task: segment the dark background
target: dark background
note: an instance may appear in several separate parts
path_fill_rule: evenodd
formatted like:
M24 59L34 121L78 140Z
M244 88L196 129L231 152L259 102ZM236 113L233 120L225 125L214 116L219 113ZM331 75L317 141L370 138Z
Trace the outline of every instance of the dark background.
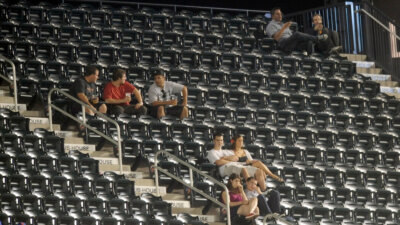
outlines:
M268 11L274 7L280 6L285 13L297 12L308 9L325 6L323 5L338 2L343 2L346 0L148 0L142 2L151 3L149 2L156 3L173 4L182 5L205 6L218 7L227 8L248 9Z

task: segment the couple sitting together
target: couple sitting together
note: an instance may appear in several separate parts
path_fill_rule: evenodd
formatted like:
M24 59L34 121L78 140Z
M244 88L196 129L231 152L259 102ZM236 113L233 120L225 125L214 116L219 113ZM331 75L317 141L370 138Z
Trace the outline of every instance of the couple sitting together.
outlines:
M231 212L231 217L233 218L238 215L247 217L245 219L251 219L259 215L265 215L271 213L279 213L280 203L280 199L279 192L273 190L269 191L268 201L262 193L266 191L266 177L269 176L280 182L284 182L283 179L272 173L264 163L258 160L254 160L248 151L243 148L243 137L240 135L235 135L231 141L232 145L232 150L221 150L224 144L223 135L221 134L214 134L214 149L209 151L207 157L210 162L216 164L219 168L219 172L222 177L229 176L228 187L229 191ZM245 192L241 184L240 176L246 180L247 188ZM222 193L222 198L226 203L226 197L225 193Z

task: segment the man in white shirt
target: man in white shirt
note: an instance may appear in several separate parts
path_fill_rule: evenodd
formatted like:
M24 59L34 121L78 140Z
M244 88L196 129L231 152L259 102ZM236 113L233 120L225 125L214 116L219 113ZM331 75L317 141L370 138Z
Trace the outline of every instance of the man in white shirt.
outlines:
M187 98L188 94L187 87L183 85L165 80L164 72L160 71L153 72L154 82L150 87L148 91L149 101L150 106L149 109L149 114L159 119L160 118L166 115L171 115L179 117L181 119L188 117ZM182 94L182 104L178 105L177 95Z
M207 158L211 163L216 164L219 168L219 172L222 177L229 176L232 174L240 174L245 180L249 177L255 177L259 183L261 190L265 191L266 187L265 181L266 177L265 173L261 170L255 167L248 165L244 165L243 163L239 162L239 158L236 156L232 150L222 150L224 143L222 134L214 134L214 147L212 150L208 151Z
M315 36L307 34L300 32L293 32L289 29L291 24L291 22L282 23L282 13L280 8L273 8L271 12L272 19L267 26L266 31L267 35L274 39L278 42L278 48L284 51L289 52L295 50L302 51L306 51L309 55L314 52L314 43L322 40L326 40L329 36L325 34Z

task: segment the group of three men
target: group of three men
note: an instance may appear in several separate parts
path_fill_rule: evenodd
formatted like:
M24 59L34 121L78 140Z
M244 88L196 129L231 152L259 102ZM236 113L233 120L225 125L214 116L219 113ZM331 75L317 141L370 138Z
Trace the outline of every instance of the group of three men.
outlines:
M160 118L166 115L174 115L181 119L188 117L187 98L187 88L183 85L165 80L165 74L161 71L155 71L153 74L154 82L150 87L148 93L149 104L148 109L144 104L143 99L139 90L126 80L126 71L122 69L116 69L113 74L112 81L108 82L104 88L103 93L103 97L104 101L100 101L99 94L97 90L96 82L99 76L99 69L94 66L88 66L84 77L75 80L71 93L81 101L90 106L85 108L87 114L94 115L94 110L97 110L104 114L108 112L115 115L123 113L140 115L149 114L157 118ZM72 108L74 113L80 112L81 108L79 104L74 103ZM178 100L180 93L182 96L182 101L179 105ZM135 99L135 104L131 105L132 95Z

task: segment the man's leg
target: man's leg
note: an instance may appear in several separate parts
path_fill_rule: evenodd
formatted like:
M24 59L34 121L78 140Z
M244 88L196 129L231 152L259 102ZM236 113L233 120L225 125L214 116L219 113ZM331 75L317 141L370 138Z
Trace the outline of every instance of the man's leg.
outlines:
M316 42L318 40L318 36L315 36L300 32L295 32L290 38L300 41L311 41Z
M255 175L255 177L260 187L261 191L265 191L266 189L266 185L265 181L266 177L265 173L262 170L258 169L257 169L254 175Z
M86 114L93 116L94 116L94 113L90 108L86 107L85 106L85 110Z
M165 116L165 113L164 106L158 106L157 111L157 118L159 119Z
M139 109L135 109L135 106L133 105L131 106L127 106L125 109L125 113L132 115L136 114L137 116L144 115L147 113L147 108L145 106L141 106Z
M246 169L247 168L242 168L241 173L242 176L245 180L250 177L249 173L248 172Z
M111 115L112 114L114 114L118 116L119 115L122 113L124 113L124 108L122 106L118 105L109 105Z
M263 194L261 194L257 196L258 200L258 206L260 213L261 216L264 216L268 214L272 213L272 211L269 206L265 197Z
M267 201L269 207L273 214L274 213L280 213L280 194L279 192L275 190L271 190L269 193L268 199L268 203Z
M108 113L107 112L107 106L105 104L101 104L98 110L100 112L104 114Z
M188 108L185 106L183 106L180 117L180 119L187 118L188 116Z

